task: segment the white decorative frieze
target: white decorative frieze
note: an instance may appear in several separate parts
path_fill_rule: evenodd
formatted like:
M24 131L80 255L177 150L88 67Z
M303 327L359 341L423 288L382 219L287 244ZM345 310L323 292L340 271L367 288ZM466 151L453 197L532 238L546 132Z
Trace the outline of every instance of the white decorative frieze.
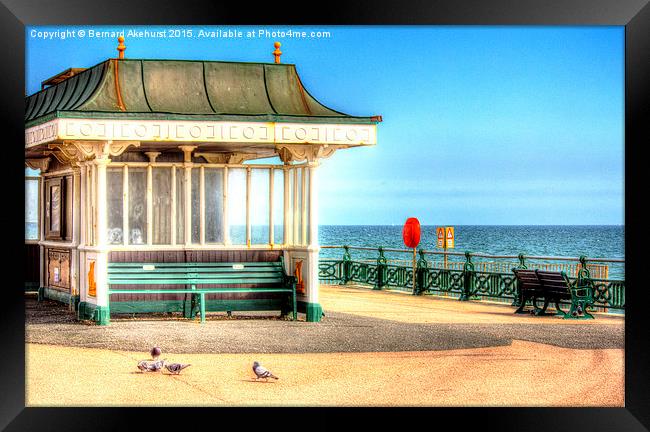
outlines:
M312 144L367 145L376 144L376 125L293 123L251 122L175 121L133 120L62 119L57 119L50 122L27 129L25 133L26 148L58 140L152 141L173 142L222 142Z

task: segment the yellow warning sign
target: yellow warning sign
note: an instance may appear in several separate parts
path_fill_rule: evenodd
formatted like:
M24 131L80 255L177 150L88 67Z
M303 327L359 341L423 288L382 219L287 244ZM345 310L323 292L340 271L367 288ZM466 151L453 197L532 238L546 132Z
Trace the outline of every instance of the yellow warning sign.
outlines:
M446 248L454 248L455 239L454 236L454 227L446 227Z
M449 248L454 248L455 244L455 240L454 227L436 227L437 241L437 247L446 249Z
M438 227L436 228L437 234L437 247L442 248L446 247L445 246L445 228L443 227Z

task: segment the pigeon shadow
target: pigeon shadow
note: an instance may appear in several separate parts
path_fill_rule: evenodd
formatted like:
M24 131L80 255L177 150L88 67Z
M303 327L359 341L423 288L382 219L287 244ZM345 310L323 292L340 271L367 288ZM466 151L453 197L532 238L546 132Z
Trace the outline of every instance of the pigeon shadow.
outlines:
M239 380L242 382L260 383L266 383L273 384L276 382L272 381L257 380L253 379L248 379L244 380Z

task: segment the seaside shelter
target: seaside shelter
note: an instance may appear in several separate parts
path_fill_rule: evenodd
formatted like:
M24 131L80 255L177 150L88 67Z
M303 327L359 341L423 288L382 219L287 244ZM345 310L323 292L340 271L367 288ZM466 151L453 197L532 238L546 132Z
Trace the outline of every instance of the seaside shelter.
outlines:
M282 261L287 274L297 276L298 311L306 313L308 321L320 321L322 313L318 295L318 165L337 150L376 144L376 126L381 116L356 117L325 107L303 87L295 65L281 63L278 42L273 63L255 63L190 60L125 59L123 38L118 47L119 55L86 69L73 67L43 82L43 90L26 97L25 128L25 164L38 173L39 194L38 239L26 244L27 256L39 277L39 297L65 302L82 318L105 324L111 319L107 311L170 312L183 294L109 294L107 269L110 263L209 262L243 262ZM258 310L255 296L247 295L238 300Z

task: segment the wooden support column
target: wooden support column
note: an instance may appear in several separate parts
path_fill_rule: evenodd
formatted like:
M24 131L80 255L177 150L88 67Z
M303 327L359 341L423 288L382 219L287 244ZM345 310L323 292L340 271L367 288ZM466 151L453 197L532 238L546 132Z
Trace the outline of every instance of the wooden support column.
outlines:
M170 227L170 231L171 236L170 239L170 244L175 245L176 243L176 235L177 231L176 226L176 208L177 204L176 195L176 167L172 165L171 172L171 188L170 192L171 196L171 202Z
M307 234L307 227L308 223L307 218L307 170L304 166L301 170L301 234L301 245L308 245Z
M93 162L96 174L96 230L95 235L97 251L96 256L95 272L96 290L96 303L99 308L108 311L109 303L107 276L108 253L107 242L107 192L106 169L111 160L106 156L96 158ZM100 313L99 324L105 325L109 323L109 319L108 314Z
M307 321L317 322L321 320L322 314L322 309L319 303L319 252L318 229L318 162L310 162L308 166L309 174L309 222L308 267L305 272L307 301L306 312L307 310ZM302 200L305 200L305 195Z
M123 168L123 201L122 199L123 207L123 245L128 245L130 236L129 219L129 171L128 166L125 165Z
M298 168L293 168L293 203L291 211L292 213L292 244L295 245L299 244L299 230L298 232L300 218L298 211L298 195L299 191L298 186Z
M199 237L201 245L205 244L205 181L205 171L202 165L199 170L199 193L200 227L200 235Z
M185 245L189 247L192 243L192 220L191 205L192 207L191 170L193 165L192 160L192 153L196 146L180 146L179 148L184 152L184 177L185 197L184 201L185 207L184 211L185 219L184 231Z
M251 180L251 169L249 166L246 170L246 244L249 248L251 245L251 234L250 213L250 202Z
M80 291L80 255L78 247L81 241L80 236L81 238L81 193L80 189L81 181L81 166L75 163L73 166L73 173L72 177L73 183L73 212L72 221L73 227L72 240L76 247L71 252L71 295L74 296L79 295ZM70 301L70 308L74 309L74 302Z
M274 172L273 168L269 168L269 245L273 246L274 242L274 223L273 219L274 199L273 201L274 193Z

